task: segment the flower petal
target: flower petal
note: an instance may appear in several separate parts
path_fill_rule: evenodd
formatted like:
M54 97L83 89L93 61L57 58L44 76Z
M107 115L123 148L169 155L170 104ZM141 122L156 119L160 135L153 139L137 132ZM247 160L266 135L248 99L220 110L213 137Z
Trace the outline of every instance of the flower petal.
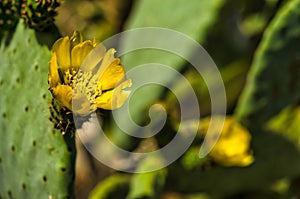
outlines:
M92 42L89 40L87 40L75 46L74 47L71 52L71 63L72 67L75 67L75 69L78 69L84 60L94 47L93 46Z
M72 88L70 86L64 85L59 84L51 90L55 99L57 100L60 105L69 109L70 110L72 110Z
M114 54L116 51L116 50L112 48L108 50L104 55L102 61L101 59L101 63L95 75L98 78L100 78L103 73L116 59L114 56Z
M81 65L81 70L83 70L85 72L91 72L98 64L103 58L103 57L105 54L106 49L102 44L98 44L88 55L84 60ZM93 44L94 46L94 43Z
M114 57L114 52L115 54L116 50L112 48L107 51L104 56L100 66L97 71L95 75L95 77L100 84L101 82L102 90L109 90L113 88L124 78L125 74L124 68L121 64L119 59Z
M108 110L113 110L119 108L124 104L128 97L130 93L130 91L126 91L122 89L129 88L131 85L131 79L128 79L120 84L119 86L112 90L105 92L100 96L95 99L95 103L98 108L100 108Z
M57 59L58 65L63 71L69 68L71 63L70 50L71 52L71 44L68 36L66 37L64 37L56 41L53 46L53 52L55 52L57 56Z
M61 83L60 77L59 76L57 62L57 58L55 53L53 53L50 60L49 69L49 74L48 79L49 87L52 88L56 86L60 83Z
M125 72L124 67L120 64L120 60L118 59L117 58L114 62L109 65L103 73L98 81L101 83L101 88L103 91L112 89L113 88L125 77Z
M222 132L218 140L210 152L210 156L218 163L224 166L247 166L253 162L254 158L251 152L250 147L251 136L247 129L241 125L232 118L226 117L222 131Z
M78 31L74 31L74 32L71 38L70 37L71 47L72 48L83 41L83 38L80 32Z

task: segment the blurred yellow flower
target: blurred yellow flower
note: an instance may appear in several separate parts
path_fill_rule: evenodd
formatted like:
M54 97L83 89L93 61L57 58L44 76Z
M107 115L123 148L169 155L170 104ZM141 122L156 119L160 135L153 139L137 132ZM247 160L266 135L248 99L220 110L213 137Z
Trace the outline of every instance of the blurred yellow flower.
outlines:
M251 136L247 129L240 124L231 117L226 117L220 136L218 140L210 152L209 155L214 161L221 165L226 166L247 166L253 163L254 159L253 155L250 149ZM209 120L203 121L200 125L200 131L206 133L209 125Z
M81 34L75 31L73 35L70 39L68 36L58 39L54 44L52 49L53 53L50 62L49 74L48 78L49 88L53 96L61 106L65 107L77 114L85 115L94 111L98 108L112 110L121 107L125 102L130 92L125 90L127 88L131 86L131 80L125 78L125 73L123 65L120 63L120 59L114 57L115 49L110 49L107 51L101 44L97 45L95 41L91 41L89 40L83 41Z

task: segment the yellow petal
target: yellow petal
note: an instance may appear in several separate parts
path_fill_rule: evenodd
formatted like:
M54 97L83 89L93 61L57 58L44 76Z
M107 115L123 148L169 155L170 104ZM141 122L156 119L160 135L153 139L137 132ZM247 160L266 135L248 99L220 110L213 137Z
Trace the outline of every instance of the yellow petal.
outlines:
M81 70L83 70L85 72L91 72L103 58L103 57L105 53L106 49L102 44L98 44L88 55L84 60L81 65Z
M75 46L74 47L71 52L71 65L77 69L78 69L84 60L94 47L91 41L87 40Z
M247 166L252 163L254 159L253 155L249 151L250 146L251 136L247 129L242 126L231 117L226 117L222 132L218 140L213 148L210 153L211 158L220 164L224 166Z
M95 75L95 78L98 79L99 83L101 83L102 89L103 90L109 90L113 88L124 78L125 74L124 68L123 67L120 63L119 59L114 57L114 53L117 51L114 48L110 49L106 52L98 70Z
M52 88L56 86L60 83L61 83L61 82L58 71L57 60L56 55L57 54L53 53L50 60L49 69L49 74L48 79L49 87Z
M253 163L255 159L252 154L248 154L246 155L245 155L243 159L240 163L240 166L247 166Z
M243 167L248 166L252 163L254 162L254 158L252 154L250 153L238 154L234 156L228 156L220 151L218 152L220 153L215 153L213 159L218 163L224 166L238 166Z
M101 66L102 66L101 68L105 69L105 67L108 67L116 58L115 59L114 55L116 51L116 50L112 48L108 50L105 54L102 61Z
M101 83L101 88L103 91L112 89L113 88L123 79L125 75L125 71L123 67L120 63L120 60L118 59L117 58L114 62L109 65L103 73L98 81Z
M51 90L55 99L57 100L60 105L69 109L70 110L72 110L72 88L70 86L64 85L59 84Z
M56 41L53 46L53 52L55 52L56 53L58 65L63 71L69 68L71 63L70 50L71 52L71 44L68 36L63 38L62 38Z
M124 104L128 97L130 93L130 91L126 91L122 89L124 89L130 87L132 83L131 84L131 79L128 79L120 84L119 86L112 90L105 92L100 96L95 99L95 103L98 108L109 110L113 110L119 108Z
M102 77L101 76L104 72L116 59L114 56L114 54L116 51L116 50L112 48L113 49L110 49L105 53L100 65L100 66L97 71L95 75L98 78Z
M99 43L94 37L93 42L93 47L96 47ZM105 47L101 44L99 44L103 46L101 47Z
M80 32L78 31L74 31L74 32L71 38L70 37L71 44L71 48L72 48L83 41L83 38Z

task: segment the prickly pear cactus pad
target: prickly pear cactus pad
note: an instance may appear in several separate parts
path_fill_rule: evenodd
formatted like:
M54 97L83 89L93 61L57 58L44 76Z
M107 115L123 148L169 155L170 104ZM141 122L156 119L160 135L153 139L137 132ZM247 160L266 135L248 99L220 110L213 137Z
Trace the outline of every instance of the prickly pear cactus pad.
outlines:
M25 29L24 24L20 22L13 37L8 46L2 44L0 50L0 94L0 181L0 199L13 198L55 198L71 198L74 178L74 157L75 151L73 147L66 144L65 140L74 140L74 137L63 137L60 131L55 129L49 119L50 115L49 107L51 99L51 95L48 89L47 79L48 75L48 64L50 57L50 52L48 48L39 45L36 40L33 30Z
M299 44L300 40L300 23L299 19L300 15L300 0L293 0L287 2L278 12L270 24L265 31L260 44L256 52L250 72L247 84L242 94L236 110L236 115L246 127L258 127L262 126L284 108L292 104L298 104L300 97L300 81L299 58L300 48Z

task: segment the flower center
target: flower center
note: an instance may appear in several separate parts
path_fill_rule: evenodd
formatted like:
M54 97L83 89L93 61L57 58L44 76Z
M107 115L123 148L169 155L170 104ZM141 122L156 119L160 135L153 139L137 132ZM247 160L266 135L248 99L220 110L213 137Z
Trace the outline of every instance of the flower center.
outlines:
M74 75L70 75L70 84L68 84L72 87L73 91L73 96L85 96L89 104L91 111L96 109L94 105L95 105L95 99L101 95L102 93L101 84L98 79L95 75L93 75L91 71L87 72L85 72L81 70L80 70Z

